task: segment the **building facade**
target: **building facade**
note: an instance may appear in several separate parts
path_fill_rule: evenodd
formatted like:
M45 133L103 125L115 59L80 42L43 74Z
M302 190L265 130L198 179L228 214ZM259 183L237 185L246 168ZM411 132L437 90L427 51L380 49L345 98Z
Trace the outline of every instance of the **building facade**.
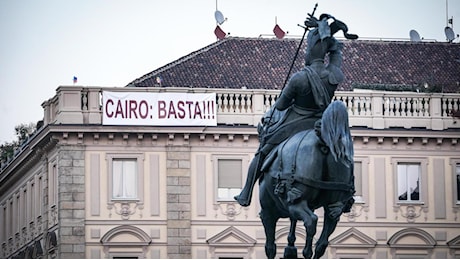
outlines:
M259 144L256 126L264 112L271 106L279 92L275 90L184 88L113 88L62 86L57 89L55 96L43 103L44 125L15 154L14 158L2 164L0 178L0 241L2 258L128 258L265 258L264 248L265 236L259 217L258 191L256 186L252 206L241 208L232 198L244 184L247 168ZM348 108L352 135L354 140L356 201L350 213L343 214L336 230L331 236L326 258L460 258L460 146L460 121L451 114L460 109L460 94L371 91L339 91L334 98L343 101ZM217 126L136 126L103 124L101 96L104 91L135 93L216 93ZM283 220L278 223L276 235L278 248L277 256L281 258L289 229L289 221ZM296 233L299 252L303 249L305 232L300 224ZM318 234L322 227L322 210L316 210L319 217Z

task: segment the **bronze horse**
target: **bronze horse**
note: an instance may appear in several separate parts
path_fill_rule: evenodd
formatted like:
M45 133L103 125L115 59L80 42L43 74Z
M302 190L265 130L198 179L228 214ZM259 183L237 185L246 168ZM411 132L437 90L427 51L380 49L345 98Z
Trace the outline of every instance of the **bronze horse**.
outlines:
M321 120L321 124L315 129L299 132L283 142L268 155L262 167L264 175L260 180L260 190L261 218L265 231L266 238L265 251L268 258L274 258L276 254L275 233L277 221L281 218L290 218L291 223L287 246L284 252L284 258L297 258L297 249L294 245L296 224L298 220L303 221L306 231L306 243L302 253L305 258L309 258L313 256L312 244L316 229L318 218L314 213L315 209L324 207L324 224L321 235L316 244L314 258L319 258L324 254L328 244L328 239L336 227L342 212L349 212L353 202L354 187L353 166L353 145L349 128L347 111L345 105L340 101L333 101L326 109Z

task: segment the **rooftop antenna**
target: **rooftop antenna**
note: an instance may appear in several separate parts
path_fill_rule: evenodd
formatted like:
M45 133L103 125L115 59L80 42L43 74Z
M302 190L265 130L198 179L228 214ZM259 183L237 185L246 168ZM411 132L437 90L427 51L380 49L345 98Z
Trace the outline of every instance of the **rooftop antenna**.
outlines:
M409 33L410 37L410 41L413 42L420 42L421 40L420 36L418 32L416 30L412 29L412 31L411 29Z
M452 28L448 26L446 26L444 30L446 37L447 41L450 43L456 38L455 35L455 34Z
M453 18L452 16L449 20L448 15L448 0L446 0L446 26L444 29L445 34L446 38L449 43L453 42L456 38L455 34L453 30ZM458 38L458 35L457 36Z
M449 20L448 17L448 0L446 0L446 27L448 27Z
M226 37L226 33L221 29L219 25L221 25L228 19L223 17L225 16L218 10L218 0L216 0L216 10L214 14L217 25L214 31L214 33L219 40L221 40L225 38Z
M225 18L221 11L218 10L218 5L217 0L216 1L216 10L214 14L216 22L218 25L222 25L227 19L228 18Z

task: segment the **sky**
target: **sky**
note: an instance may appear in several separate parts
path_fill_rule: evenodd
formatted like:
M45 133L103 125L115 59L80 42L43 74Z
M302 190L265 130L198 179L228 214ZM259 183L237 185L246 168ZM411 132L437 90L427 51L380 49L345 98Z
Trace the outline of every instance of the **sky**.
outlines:
M244 0L35 0L0 0L0 119L0 144L16 139L14 127L23 123L35 123L43 118L42 103L55 95L55 91L59 86L73 85L73 76L77 77L79 86L122 87L139 77L217 41L214 31L216 24L214 13L217 8L227 19L220 27L231 37L274 37L272 31L276 23L288 34L284 37L300 37L304 30L297 24L302 24L317 2L318 6L315 14L328 13L348 24L350 33L358 34L362 39L371 38L401 40L409 40L409 31L415 29L424 40L446 42L444 31L448 18L453 18L453 29L456 34L460 33L460 0ZM459 44L459 38L453 42Z

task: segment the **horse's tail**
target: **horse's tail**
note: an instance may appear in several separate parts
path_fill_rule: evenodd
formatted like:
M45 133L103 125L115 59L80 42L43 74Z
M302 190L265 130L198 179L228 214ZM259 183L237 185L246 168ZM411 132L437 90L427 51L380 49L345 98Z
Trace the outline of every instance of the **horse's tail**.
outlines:
M344 163L348 168L353 162L353 144L349 127L347 108L345 106L342 101L333 101L323 113L321 124L321 136L323 140L329 148L335 160Z

